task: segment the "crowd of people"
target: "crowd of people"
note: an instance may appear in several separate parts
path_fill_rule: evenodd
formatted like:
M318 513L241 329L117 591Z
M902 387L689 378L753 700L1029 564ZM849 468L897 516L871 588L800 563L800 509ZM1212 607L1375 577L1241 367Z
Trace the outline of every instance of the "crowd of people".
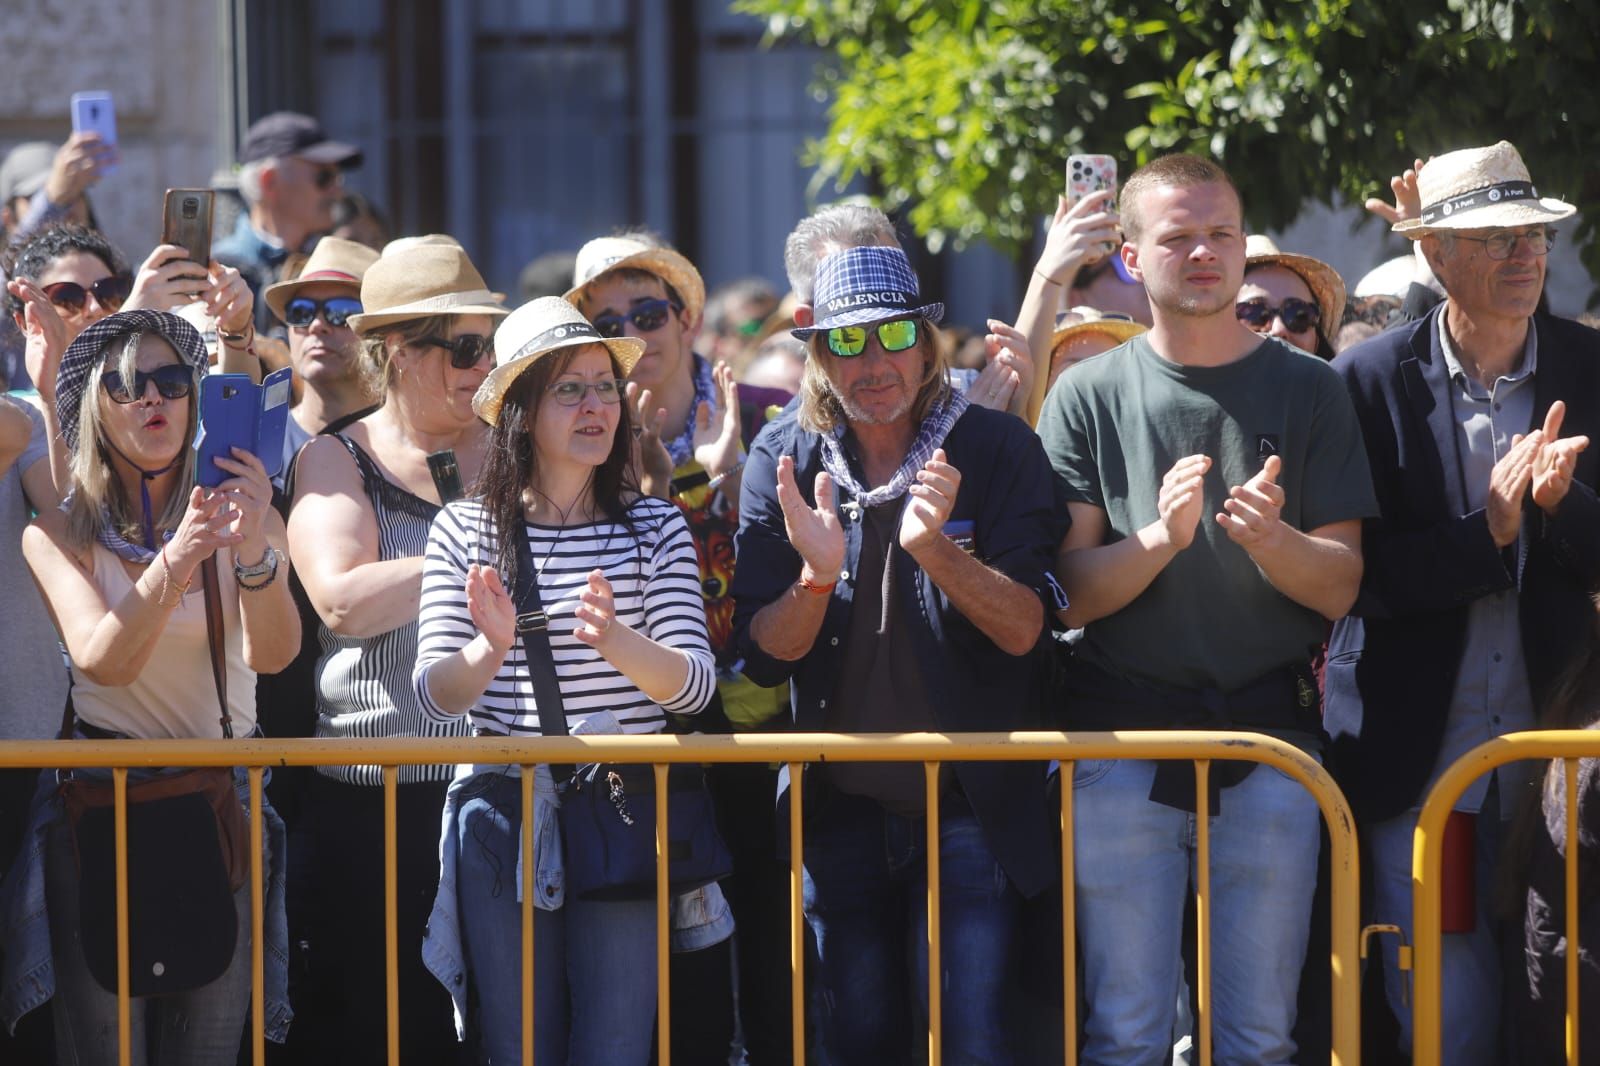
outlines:
M134 270L98 230L89 190L116 153L91 134L15 150L0 167L8 337L0 346L0 600L0 738L509 737L664 733L1243 729L1282 738L1328 766L1355 808L1366 869L1363 916L1411 932L1411 835L1430 783L1477 743L1509 731L1600 722L1600 460L1600 333L1543 308L1546 255L1571 206L1540 194L1513 145L1462 148L1407 168L1373 209L1415 248L1351 287L1325 262L1245 231L1242 199L1225 169L1194 154L1157 157L1112 189L1058 202L1018 314L959 341L882 211L849 202L801 218L782 249L790 292L744 278L710 291L695 264L655 233L624 229L531 261L509 301L447 234L389 237L381 212L342 186L362 155L303 114L276 113L252 125L239 152L241 211L209 250L160 244ZM928 1017L927 811L938 804L943 1055L953 1063L1061 1061L1059 790L1072 788L1081 1062L1168 1063L1190 1040L1196 775L1185 763L1078 759L1066 773L1034 761L809 765L803 792L808 1047L818 1063L919 1062ZM521 773L486 741L483 762L400 767L395 796L400 1045L406 1061L518 1063L530 1008L538 1063L651 1063L657 1031L653 837L647 883L627 869L654 787L626 765L537 766L526 828ZM382 767L278 768L264 792L264 1027L279 1063L378 1063L388 1053ZM672 1060L696 1064L791 1062L787 770L734 764L674 770L671 925ZM1443 1059L1454 1064L1563 1061L1566 778L1559 768L1511 766L1480 778L1456 806L1446 844ZM239 1056L251 1001L246 774L145 769L129 775L134 1063L226 1063ZM1218 1064L1275 1064L1328 1059L1326 876L1317 802L1285 774L1243 762L1210 770L1211 1022ZM0 1056L7 1062L112 1063L118 1053L105 823L108 771L0 769ZM241 391L292 368L283 446L212 454L199 440L218 372ZM1367 1013L1373 1061L1399 1060L1412 1042L1407 979L1392 941L1372 968L1391 1009ZM1586 760L1578 777L1581 863L1600 870L1600 777ZM535 985L521 986L523 886L533 891ZM1600 965L1582 954L1584 1014L1600 1017ZM1585 890L1583 938L1600 937L1600 896Z

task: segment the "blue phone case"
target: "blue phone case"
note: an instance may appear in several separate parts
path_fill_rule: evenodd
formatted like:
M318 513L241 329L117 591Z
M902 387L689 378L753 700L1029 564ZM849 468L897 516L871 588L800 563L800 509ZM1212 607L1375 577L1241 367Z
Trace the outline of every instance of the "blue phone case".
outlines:
M284 368L270 375L258 386L245 374L211 374L202 381L200 407L200 430L194 445L197 451L196 480L202 486L213 488L233 476L212 461L218 456L231 457L234 446L249 451L260 459L270 477L280 471L291 395L292 369Z

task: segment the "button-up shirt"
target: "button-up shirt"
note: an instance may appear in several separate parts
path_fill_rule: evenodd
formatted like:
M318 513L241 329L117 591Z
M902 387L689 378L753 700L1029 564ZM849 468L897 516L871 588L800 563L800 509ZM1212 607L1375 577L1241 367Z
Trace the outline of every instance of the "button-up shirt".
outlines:
M1522 642L1517 587L1481 597L1469 606L1465 640L1433 779L1470 749L1498 735L1535 727L1536 720ZM1459 514L1485 509L1493 466L1511 449L1513 435L1529 433L1533 423L1537 366L1537 335L1530 321L1522 358L1514 369L1487 387L1465 371L1455 350L1447 325L1448 311L1438 317L1441 347L1448 372L1447 389L1435 399L1453 411L1454 439L1437 442L1444 465L1447 498ZM1483 805L1490 778L1487 774L1473 783L1458 801L1455 809L1476 812ZM1497 770L1502 796L1525 776L1514 765ZM1519 584L1526 552L1525 533L1515 542L1515 574ZM1502 803L1501 810L1511 812L1515 804Z

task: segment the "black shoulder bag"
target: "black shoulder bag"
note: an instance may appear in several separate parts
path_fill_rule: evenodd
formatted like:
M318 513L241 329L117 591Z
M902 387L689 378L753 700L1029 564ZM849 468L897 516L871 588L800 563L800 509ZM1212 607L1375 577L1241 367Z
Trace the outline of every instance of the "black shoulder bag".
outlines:
M655 849L656 798L653 771L650 765L595 763L582 766L550 766L558 788L566 886L575 896L592 901L653 898L656 884ZM701 765L673 764L668 772L668 854L670 891L681 894L727 876L732 870L732 857L717 828L713 802ZM536 699L541 731L546 736L569 735L548 634L548 619L542 608L532 554L526 537L520 530L506 534L516 536L518 557L515 590L517 626Z
M230 767L204 767L159 776L127 786L127 851L130 994L135 997L174 994L201 987L219 978L233 961L238 934L234 892L246 882L249 870L248 831ZM117 990L113 783L68 776L60 787L77 855L81 939L86 963L96 982L111 993ZM233 736L228 707L222 610L214 555L202 564L208 640L224 738ZM70 702L64 735L72 737Z

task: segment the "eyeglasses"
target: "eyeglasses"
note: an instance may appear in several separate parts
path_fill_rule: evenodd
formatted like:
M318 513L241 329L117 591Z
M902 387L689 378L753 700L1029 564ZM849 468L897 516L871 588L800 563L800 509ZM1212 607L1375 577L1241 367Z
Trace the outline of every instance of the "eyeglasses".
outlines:
M115 403L126 405L140 400L145 394L148 385L153 381L161 397L174 400L190 395L193 388L193 373L188 366L180 364L167 364L148 372L136 370L132 390L128 390L119 371L111 370L103 373L99 381L107 394Z
M918 327L916 319L901 319L877 324L875 329L880 345L885 352L901 352L915 346L918 340ZM865 350L868 333L867 327L852 327L829 328L826 335L827 347L832 354L841 358L853 358L861 355Z
M640 332L652 332L663 327L672 312L680 309L680 305L667 299L658 298L640 302L622 314L610 313L602 314L593 318L592 323L602 337L615 338L623 335L625 321L631 321Z
M1269 305L1265 298L1257 297L1252 299L1236 302L1236 317L1254 331L1264 331L1269 329L1274 316L1279 317L1289 333L1302 333L1318 325L1322 319L1320 309L1317 304L1291 297L1287 298L1277 307Z
M424 337L412 343L418 346L437 347L450 351L450 362L452 367L463 370L475 367L484 356L492 352L492 338L483 335L467 334L449 340L439 337Z
M625 383L621 379L611 378L604 378L591 382L576 380L563 380L548 386L547 390L559 405L566 407L574 407L579 405L588 391L592 389L600 403L608 405L614 405L620 402Z
M1557 231L1547 228L1522 233L1507 231L1494 232L1485 237L1475 237L1462 234L1455 234L1455 239L1472 241L1484 244L1486 256L1493 260L1504 260L1510 258L1519 239L1526 240L1529 252L1535 256L1547 255L1554 242Z
M284 320L288 326L303 329L309 328L319 314L327 325L334 328L345 327L349 318L362 312L363 308L359 299L347 297L336 297L319 301L302 297L290 300L285 307Z
M42 287L42 291L56 307L75 315L83 312L88 296L92 293L97 303L108 312L114 312L120 308L131 292L132 278L125 276L112 276L98 280L86 288L74 282L66 281L53 283Z

